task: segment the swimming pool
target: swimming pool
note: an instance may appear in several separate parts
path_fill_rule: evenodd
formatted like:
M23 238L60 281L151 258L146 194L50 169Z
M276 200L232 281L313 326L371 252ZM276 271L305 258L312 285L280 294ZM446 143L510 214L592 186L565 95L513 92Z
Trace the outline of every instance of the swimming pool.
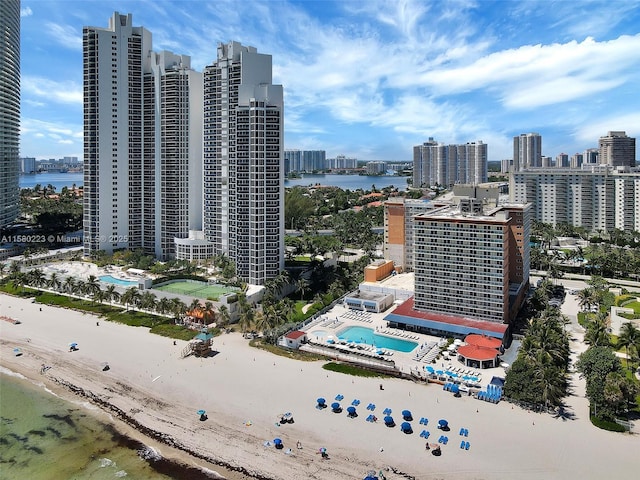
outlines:
M372 329L364 327L353 326L343 329L337 333L338 338L344 340L365 343L370 345L374 345L380 348L394 350L402 352L410 352L419 345L415 342L385 336L376 334Z
M115 284L116 285L129 287L138 285L138 281L132 281L124 280L114 277L110 275L104 275L99 277L99 280L105 283Z
M312 337L316 337L319 341L319 339L323 339L324 340L327 336L327 331L323 330L313 330L309 335L312 339Z

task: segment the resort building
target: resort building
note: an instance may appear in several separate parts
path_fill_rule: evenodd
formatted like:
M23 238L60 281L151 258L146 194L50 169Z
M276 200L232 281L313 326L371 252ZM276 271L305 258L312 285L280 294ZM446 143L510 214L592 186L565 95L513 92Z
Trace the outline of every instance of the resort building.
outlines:
M397 269L408 272L414 270L414 223L413 218L418 215L446 205L450 205L450 203L420 199L416 200L402 197L394 197L384 202L384 258L392 261Z
M598 166L585 166L581 169L535 169L513 173L510 177L510 200L519 203L531 203L535 220L556 226L562 222L591 231L611 231L615 229L626 231L640 231L640 172L621 167L615 168L604 165Z
M606 136L600 137L599 142L599 160L600 164L604 164L615 167L635 167L636 163L636 151L635 138L628 137L625 131L609 131Z
M288 149L284 151L284 171L286 175L293 172L310 172L327 169L326 155L326 151L322 150L304 150Z
M503 339L510 323L518 313L525 299L529 285L529 267L530 205L516 204L502 205L485 211L480 200L462 198L459 205L442 207L414 217L414 244L415 296L400 305L385 318L393 326L439 335L452 335L462 338L468 334L475 333Z
M204 214L203 227L206 240L212 243L216 254L224 254L234 261L237 275L243 282L262 286L266 280L277 276L284 267L284 253L283 92L282 86L272 84L272 59L270 55L261 54L253 47L244 46L237 42L218 45L216 61L204 70Z
M19 197L19 157L20 121L20 0L3 0L0 4L0 29L2 35L0 39L0 80L0 230L14 221L18 215Z
M533 167L542 167L542 137L537 133L528 133L526 134L521 134L513 138L513 171L518 172Z
M487 145L480 141L457 145L447 145L436 142L432 137L426 142L413 148L413 185L417 187L424 186L434 186L439 185L449 187L457 183L470 184L476 184L486 182L488 178Z
M152 51L152 35L146 28L133 26L132 14L122 15L115 11L107 28L83 27L84 118L84 255L88 256L99 250L110 252L124 248L141 248L160 259L175 258L175 237L186 238L190 230L202 229L202 75L190 68L190 57L165 51L157 53Z

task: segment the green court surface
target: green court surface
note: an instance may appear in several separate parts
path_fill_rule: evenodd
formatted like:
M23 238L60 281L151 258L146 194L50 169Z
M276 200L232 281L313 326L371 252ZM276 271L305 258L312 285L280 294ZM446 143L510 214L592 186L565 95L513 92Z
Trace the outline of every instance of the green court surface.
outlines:
M223 294L237 291L237 289L220 285L210 285L203 282L189 281L177 281L165 285L153 287L155 289L166 292L190 296L203 299L216 300Z

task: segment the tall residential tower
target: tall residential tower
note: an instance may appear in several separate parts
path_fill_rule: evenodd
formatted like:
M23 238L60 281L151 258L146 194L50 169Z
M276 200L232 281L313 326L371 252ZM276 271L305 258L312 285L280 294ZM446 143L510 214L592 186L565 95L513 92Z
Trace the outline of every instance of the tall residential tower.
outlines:
M228 255L235 263L237 276L247 283L261 285L268 279L277 276L284 267L284 221L283 86L272 84L272 59L270 55L260 54L254 47L244 46L237 42L218 45L217 60L204 70L204 127L203 132L204 154L204 237L213 244L214 253Z
M12 222L18 215L19 184L18 180L19 170L20 109L20 0L1 0L0 5L0 70L0 229Z
M522 134L513 138L513 171L516 172L524 170L533 167L542 167L542 137L537 133L528 133L526 134Z
M152 35L147 29L133 26L131 14L121 15L116 11L110 19L108 28L88 27L83 28L84 115L84 254L90 255L100 250L108 252L124 248L142 248L147 253L162 259L175 257L175 238L186 238L190 230L201 229L202 213L202 75L190 69L190 57L165 52L152 52Z

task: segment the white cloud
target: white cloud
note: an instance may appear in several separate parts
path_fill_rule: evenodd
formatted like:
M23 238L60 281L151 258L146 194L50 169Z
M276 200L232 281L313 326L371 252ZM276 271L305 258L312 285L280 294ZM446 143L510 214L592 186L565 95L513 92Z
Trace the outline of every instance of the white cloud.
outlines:
M82 28L68 25L64 25L50 22L45 23L45 28L50 37L57 43L67 48L80 51L82 50Z
M39 102L39 100L28 99L28 94L41 100L47 100L59 103L73 104L82 105L83 99L83 93L82 86L73 81L66 81L60 82L42 77L23 76L21 80L21 93L26 96L25 101L34 101Z
M22 18L30 16L34 13L33 12L29 6L22 8L20 11L20 15Z

